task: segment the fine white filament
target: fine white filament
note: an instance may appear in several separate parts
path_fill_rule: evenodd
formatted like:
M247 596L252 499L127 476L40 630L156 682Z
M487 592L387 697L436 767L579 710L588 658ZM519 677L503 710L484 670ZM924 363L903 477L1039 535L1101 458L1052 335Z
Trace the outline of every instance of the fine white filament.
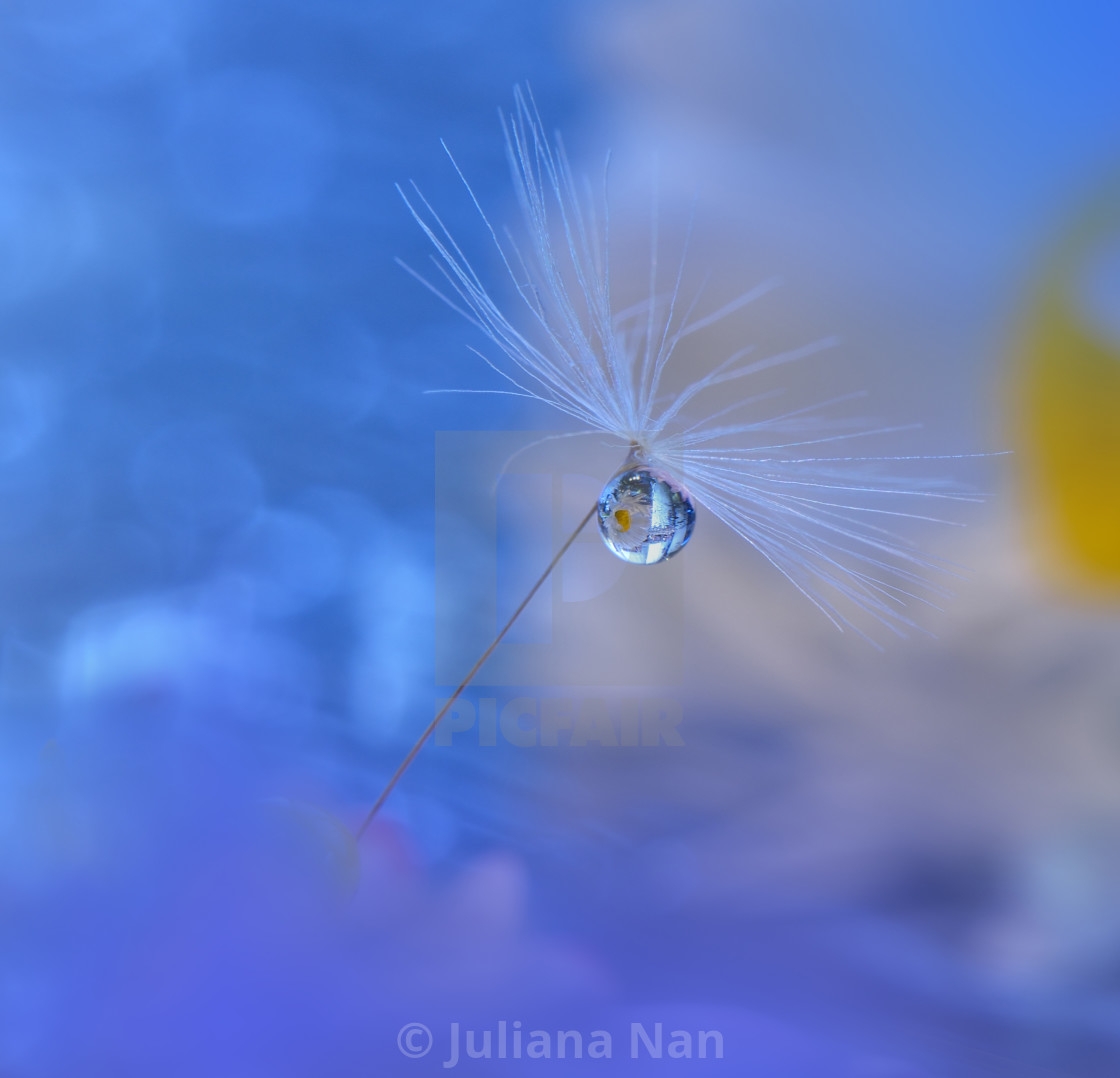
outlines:
M743 417L775 394L750 392L728 404L727 391L706 392L808 356L832 344L822 340L788 352L749 361L746 347L674 396L662 392L662 377L680 342L747 305L772 286L766 283L714 312L696 317L697 298L682 298L683 256L670 291L659 295L655 257L651 262L648 300L625 311L614 311L611 294L606 181L598 198L587 185L577 186L561 139L547 139L531 94L518 88L512 115L501 117L511 173L524 224L522 240L494 228L460 170L454 165L483 221L516 294L504 311L416 185L401 195L435 249L433 260L446 285L437 286L415 273L424 284L481 330L497 351L481 357L507 384L497 391L544 402L595 430L607 433L683 483L696 501L748 542L838 627L864 633L851 618L863 611L900 635L917 624L906 613L909 601L929 602L946 592L938 581L954 574L951 566L924 552L890 527L892 518L935 520L920 508L934 500L977 501L940 481L916 481L893 474L905 463L961 457L821 455L818 448L903 428L855 427L826 418L829 407L859 394L747 420ZM698 412L703 394L720 402L714 411Z

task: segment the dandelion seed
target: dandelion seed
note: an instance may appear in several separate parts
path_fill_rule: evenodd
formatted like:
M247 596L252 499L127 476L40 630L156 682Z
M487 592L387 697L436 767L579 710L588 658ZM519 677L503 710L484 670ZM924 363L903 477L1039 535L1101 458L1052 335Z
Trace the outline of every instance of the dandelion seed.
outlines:
M432 245L439 285L402 263L403 268L480 330L496 352L478 355L504 382L497 390L464 387L453 392L508 394L545 403L594 431L616 438L626 458L593 507L446 706L466 687L577 535L595 515L606 547L629 563L653 565L679 553L692 536L698 504L741 536L837 627L867 635L853 617L869 616L899 635L918 626L906 612L908 602L932 603L955 570L889 527L890 520L938 520L917 508L938 500L977 501L939 481L904 479L890 472L908 462L959 459L973 454L932 457L817 455L821 448L906 429L898 427L858 427L829 417L830 407L864 395L856 393L805 407L762 413L776 393L748 393L729 402L725 388L772 368L802 361L835 343L830 338L760 359L746 346L674 396L663 389L664 375L682 341L736 313L771 290L766 282L711 313L697 315L701 295L683 296L684 255L667 294L658 291L656 218L647 300L618 312L612 302L606 171L601 196L577 184L560 136L548 140L529 90L516 89L513 113L501 117L514 190L523 217L524 239L495 229L445 144L445 150L483 222L515 294L507 311L500 306L440 217L414 184L400 195ZM446 711L434 719L382 793L363 830ZM718 398L716 410L702 411L702 401Z
M899 506L900 500L977 500L930 481L908 481L884 472L906 460L952 459L816 455L816 448L893 432L903 428L846 428L826 416L830 407L860 394L774 414L757 415L771 394L750 395L728 402L725 387L771 368L803 360L834 343L821 340L782 354L747 360L750 348L731 356L675 396L663 393L662 379L681 341L742 309L773 287L767 282L712 313L694 318L700 296L682 297L683 256L668 296L660 296L654 259L646 302L619 313L611 305L608 201L578 188L561 139L547 139L530 93L517 88L513 114L501 117L515 192L524 218L525 241L498 235L460 170L455 166L490 235L516 293L508 313L500 307L438 215L416 187L401 195L435 249L433 260L446 288L423 282L482 331L499 353L484 360L508 384L503 390L548 404L592 429L613 436L629 455L625 468L641 464L679 488L741 536L840 628L856 628L852 614L863 611L897 632L916 626L905 612L907 600L925 601L942 590L934 581L951 569L883 526L884 519L936 519ZM680 541L659 557L631 557L637 527L653 526L654 515L629 512L631 524L599 518L606 545L627 560L650 564L678 552L691 533L691 519ZM718 410L689 418L704 396L720 398ZM610 509L609 484L601 505Z

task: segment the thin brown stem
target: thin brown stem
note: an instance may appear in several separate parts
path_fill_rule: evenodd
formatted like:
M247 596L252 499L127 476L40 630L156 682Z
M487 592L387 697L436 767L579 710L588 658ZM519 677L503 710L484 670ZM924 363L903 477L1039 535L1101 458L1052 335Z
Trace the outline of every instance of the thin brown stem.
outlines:
M545 582L583 529L597 512L597 503L589 511L559 549L549 564L501 630L479 658L461 683L421 734L388 781L356 833L355 838L360 839L403 775L453 704L467 687Z

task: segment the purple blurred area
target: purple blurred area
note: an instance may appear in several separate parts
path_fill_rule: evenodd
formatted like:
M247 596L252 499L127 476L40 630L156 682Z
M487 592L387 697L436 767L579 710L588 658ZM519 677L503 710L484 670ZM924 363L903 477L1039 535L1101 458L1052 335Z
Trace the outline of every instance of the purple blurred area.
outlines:
M1120 544L1112 360L1120 365L1120 16L1110 4L948 6L718 0L377 1L13 0L0 10L0 1076L342 1076L446 1073L726 1073L763 1078L1107 1078L1120 1072ZM494 221L518 229L496 112L527 79L548 127L561 129L576 172L598 185L609 148L612 262L620 307L647 294L654 204L664 288L688 236L687 285L705 280L709 311L775 274L784 286L681 349L680 384L750 342L774 351L837 334L841 346L764 384L807 402L866 388L869 416L899 428L876 453L994 453L933 468L993 495L946 529L913 522L912 537L964 570L946 600L915 615L924 631L878 649L835 630L741 541L701 514L690 548L665 571L620 566L588 534L467 702L448 744L431 744L359 844L350 835L460 669L479 649L617 462L593 438L542 442L498 480L510 431L554 432L563 422L508 397L425 395L427 389L494 387L472 329L393 263L397 257L426 273L427 244L392 187L414 179L483 274L500 269L440 137ZM599 700L677 729L680 744L573 745L563 701ZM560 718L557 745L488 743L483 724L519 699ZM558 1057L560 1030L612 1034L610 1059ZM514 1026L546 1032L550 1059L513 1055ZM431 1030L431 1050L417 1059L403 1034L411 1022ZM466 1059L466 1030L489 1037L492 1059ZM701 1031L719 1031L724 1059L699 1058ZM631 1036L664 1027L664 1059ZM689 1033L691 1058L668 1050L675 1029ZM578 643L542 654L573 624Z

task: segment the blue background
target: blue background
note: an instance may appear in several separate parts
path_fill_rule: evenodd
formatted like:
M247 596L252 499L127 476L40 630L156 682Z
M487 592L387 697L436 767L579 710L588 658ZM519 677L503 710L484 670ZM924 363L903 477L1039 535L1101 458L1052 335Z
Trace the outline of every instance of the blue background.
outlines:
M961 468L997 495L951 553L976 568L978 583L933 627L938 639L867 657L785 593L731 536L692 545L697 593L720 600L688 608L687 745L654 758L431 746L359 847L347 838L444 690L433 678L434 622L473 602L469 553L485 529L465 512L462 592L435 592L435 431L554 429L556 418L497 397L425 396L428 388L490 385L471 330L394 264L424 265L425 241L392 187L414 178L450 226L483 252L476 215L438 141L442 137L495 219L516 222L496 114L524 79L580 169L596 176L608 146L616 152L622 274L645 259L650 160L656 156L668 232L697 198L696 253L728 295L778 271L789 297L750 332L788 345L836 331L847 341L836 383L875 387L877 414L927 424L911 443L921 452L1004 449L1009 355L1049 242L1091 189L1111 183L1120 145L1120 19L1110 4L656 3L128 0L15 0L0 13L0 1069L2 1075L338 1075L443 1073L449 1025L613 1031L612 1061L463 1063L465 1069L618 1071L869 1078L1114 1075L1120 1067L1120 887L1112 854L1120 842L1116 607L1041 589L1042 570L1000 575L1023 549L1012 478L996 461ZM629 1061L630 1020L724 1033L726 1061ZM1080 311L1112 343L1120 339L1116 238L1077 288ZM432 1027L437 1045L422 1061L402 1058L395 1037L409 1020Z

